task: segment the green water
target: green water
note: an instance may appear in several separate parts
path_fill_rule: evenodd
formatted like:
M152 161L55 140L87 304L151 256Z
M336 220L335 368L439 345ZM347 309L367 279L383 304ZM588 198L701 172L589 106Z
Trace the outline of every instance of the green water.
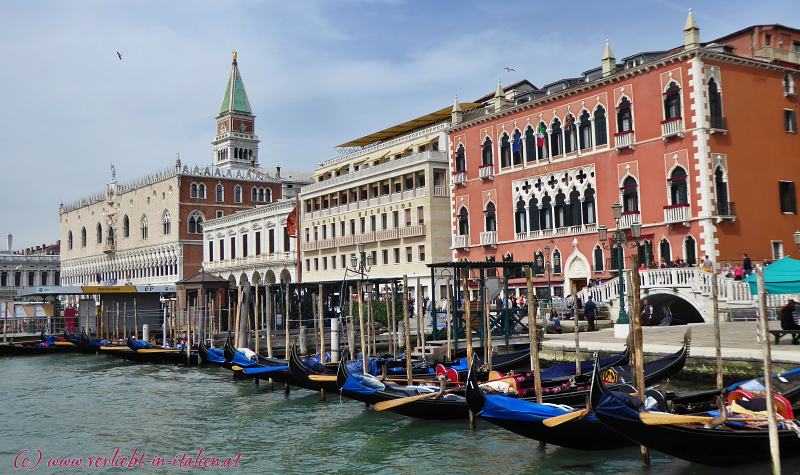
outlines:
M333 396L322 404L317 393L293 389L288 398L280 387L270 391L265 383L258 387L251 381L232 382L229 370L218 368L190 368L133 364L111 357L70 354L41 357L0 358L0 473L26 473L13 467L21 464L26 454L33 465L40 450L44 458L30 473L171 473L191 471L170 465L152 467L152 458L157 454L167 462L184 453L195 456L201 447L205 455L222 459L240 454L239 473L543 473L633 473L668 474L723 473L654 453L650 470L642 470L637 448L600 453L574 451L551 446L542 449L536 441L522 438L479 419L476 431L469 431L466 421L443 422L414 420L390 413L377 413L358 402ZM118 447L120 457L133 451L146 456L144 466L133 470L112 467L110 462L102 468L46 468L48 457L82 457L84 465L90 456L112 457ZM768 466L737 467L736 474L766 473ZM206 473L230 473L233 469L209 468Z

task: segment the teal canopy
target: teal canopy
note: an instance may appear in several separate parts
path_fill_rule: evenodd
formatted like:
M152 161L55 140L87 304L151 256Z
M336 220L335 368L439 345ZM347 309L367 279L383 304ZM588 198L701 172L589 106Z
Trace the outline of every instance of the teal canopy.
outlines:
M789 257L785 257L767 266L764 271L766 292L769 294L800 294L800 260L793 259ZM757 290L756 275L752 274L746 280L750 286L751 294L757 295Z

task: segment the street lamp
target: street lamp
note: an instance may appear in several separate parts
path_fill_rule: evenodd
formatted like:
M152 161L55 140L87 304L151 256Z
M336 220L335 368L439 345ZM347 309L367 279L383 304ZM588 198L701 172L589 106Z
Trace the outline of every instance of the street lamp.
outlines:
M548 288L547 296L548 308L548 312L552 312L552 300L551 277L550 247L550 246L546 244L545 249L544 257L540 255L536 257L537 267L542 268L546 271L547 276ZM546 333L546 327L547 319L545 315L544 321L543 328Z
M628 316L625 310L624 299L624 247L628 246L632 247L637 244L641 234L641 225L638 221L630 224L630 232L633 242L629 243L625 231L621 229L620 223L622 216L622 205L618 203L614 203L611 207L612 213L616 226L612 233L610 243L609 240L609 229L604 225L598 226L598 238L603 243L603 247L612 251L617 258L617 263L619 291L619 300L620 306L617 325L628 325L629 321Z

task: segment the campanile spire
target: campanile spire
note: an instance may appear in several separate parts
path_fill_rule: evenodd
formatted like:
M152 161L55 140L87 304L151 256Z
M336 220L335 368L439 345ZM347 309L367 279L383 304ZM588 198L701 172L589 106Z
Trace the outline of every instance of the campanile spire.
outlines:
M231 70L218 115L216 119L217 125L216 135L212 142L214 165L225 168L245 169L258 166L258 138L255 134L254 127L254 117L238 66L238 53L233 50Z

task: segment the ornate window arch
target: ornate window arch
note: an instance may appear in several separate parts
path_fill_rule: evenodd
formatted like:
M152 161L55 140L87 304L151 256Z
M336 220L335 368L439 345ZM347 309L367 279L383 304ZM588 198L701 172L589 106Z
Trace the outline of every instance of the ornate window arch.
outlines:
M619 135L633 132L632 104L630 100L627 96L623 96L619 101L617 108L617 134Z
M268 203L271 203L272 201L272 192L271 188L265 188L264 191L264 201Z
M166 235L170 234L171 228L171 219L169 211L165 209L162 214L162 232L165 236Z
M537 156L539 160L545 159L549 157L549 137L547 129L547 126L544 121L540 121L537 127L536 133L537 147Z
M489 166L493 165L493 157L492 142L491 138L487 136L484 140L482 146L482 166Z
M241 186L237 184L234 188L234 203L242 203L242 188Z
M512 135L511 151L512 155L512 165L522 165L523 161L523 154L522 133L517 129L515 129Z
M730 202L727 175L726 171L721 164L716 166L714 173L714 183L717 212L718 216L733 216L733 203Z
M606 118L606 110L602 105L598 104L594 112L594 118L593 122L594 128L594 140L596 146L606 145L608 142L608 136Z
M716 79L712 77L709 80L707 84L707 89L709 104L709 117L710 115L711 128L718 129L726 129L723 118L722 95L718 85Z
M466 207L462 206L459 211L458 220L458 231L459 235L469 235L469 213Z
M496 208L492 201L488 201L485 207L484 212L484 217L485 231L497 231L497 227Z
M697 261L697 256L696 241L692 235L687 235L684 239L683 246L684 244L684 260L688 266L692 266L696 265Z
M148 237L148 228L149 224L148 219L145 214L141 217L140 224L140 231L141 239L146 240Z
M536 161L537 157L537 144L536 133L532 125L528 125L525 129L524 140L524 144L525 162L530 163Z
M96 243L99 244L103 242L103 231L102 227L100 223L97 223L96 228Z
M82 227L81 232L81 247L85 247L87 243L87 235L86 228L84 227Z
M201 234L203 231L203 224L205 220L203 214L199 210L195 210L190 213L187 221L188 227L188 233L193 234Z
M665 121L668 121L680 119L682 115L681 110L681 88L675 81L671 81L667 87L663 94L664 114Z
M566 154L574 152L577 150L577 141L578 137L575 116L569 112L565 117L564 124L564 153Z
M504 132L503 133L500 138L500 146L499 151L501 164L499 165L503 168L511 166L511 148L510 139L508 133Z
M190 186L190 198L197 198L199 197L198 192L198 187L197 183L193 182L192 182Z
M252 187L251 188L251 201L253 202L257 202L258 200L258 189L254 186Z
M671 244L666 238L662 238L659 244L659 254L660 260L664 262L668 265L672 261Z
M551 156L554 157L563 154L563 138L562 134L561 123L558 118L554 118L551 123L550 128L550 148Z
M562 269L561 254L559 248L555 248L552 252L551 260L552 264L552 269L554 274L562 274Z
M590 119L589 111L584 109L581 113L579 117L578 135L579 141L579 149L584 150L592 148L592 122Z
M68 249L71 250L73 249L73 236L72 231L69 231L68 234L67 245L68 243Z
M206 197L206 186L203 182L198 185L198 198L205 199Z
M130 223L128 215L126 213L123 218L123 236L124 238L128 238L130 234Z
M604 255L602 247L599 244L595 246L593 253L593 266L595 272L600 272L604 270Z
M224 186L220 183L219 182L216 186L216 190L215 191L216 195L215 197L217 202L224 202Z
M623 212L639 212L638 183L636 179L632 176L628 175L623 181L620 191L622 196Z
M688 205L688 195L687 174L685 169L681 166L677 164L670 173L669 182L670 204L673 205Z
M462 172L466 171L465 148L463 144L459 144L459 145L456 151L455 158L455 172Z
M515 210L515 233L525 233L527 230L527 218L526 214L525 203L522 197L519 197L516 203Z

